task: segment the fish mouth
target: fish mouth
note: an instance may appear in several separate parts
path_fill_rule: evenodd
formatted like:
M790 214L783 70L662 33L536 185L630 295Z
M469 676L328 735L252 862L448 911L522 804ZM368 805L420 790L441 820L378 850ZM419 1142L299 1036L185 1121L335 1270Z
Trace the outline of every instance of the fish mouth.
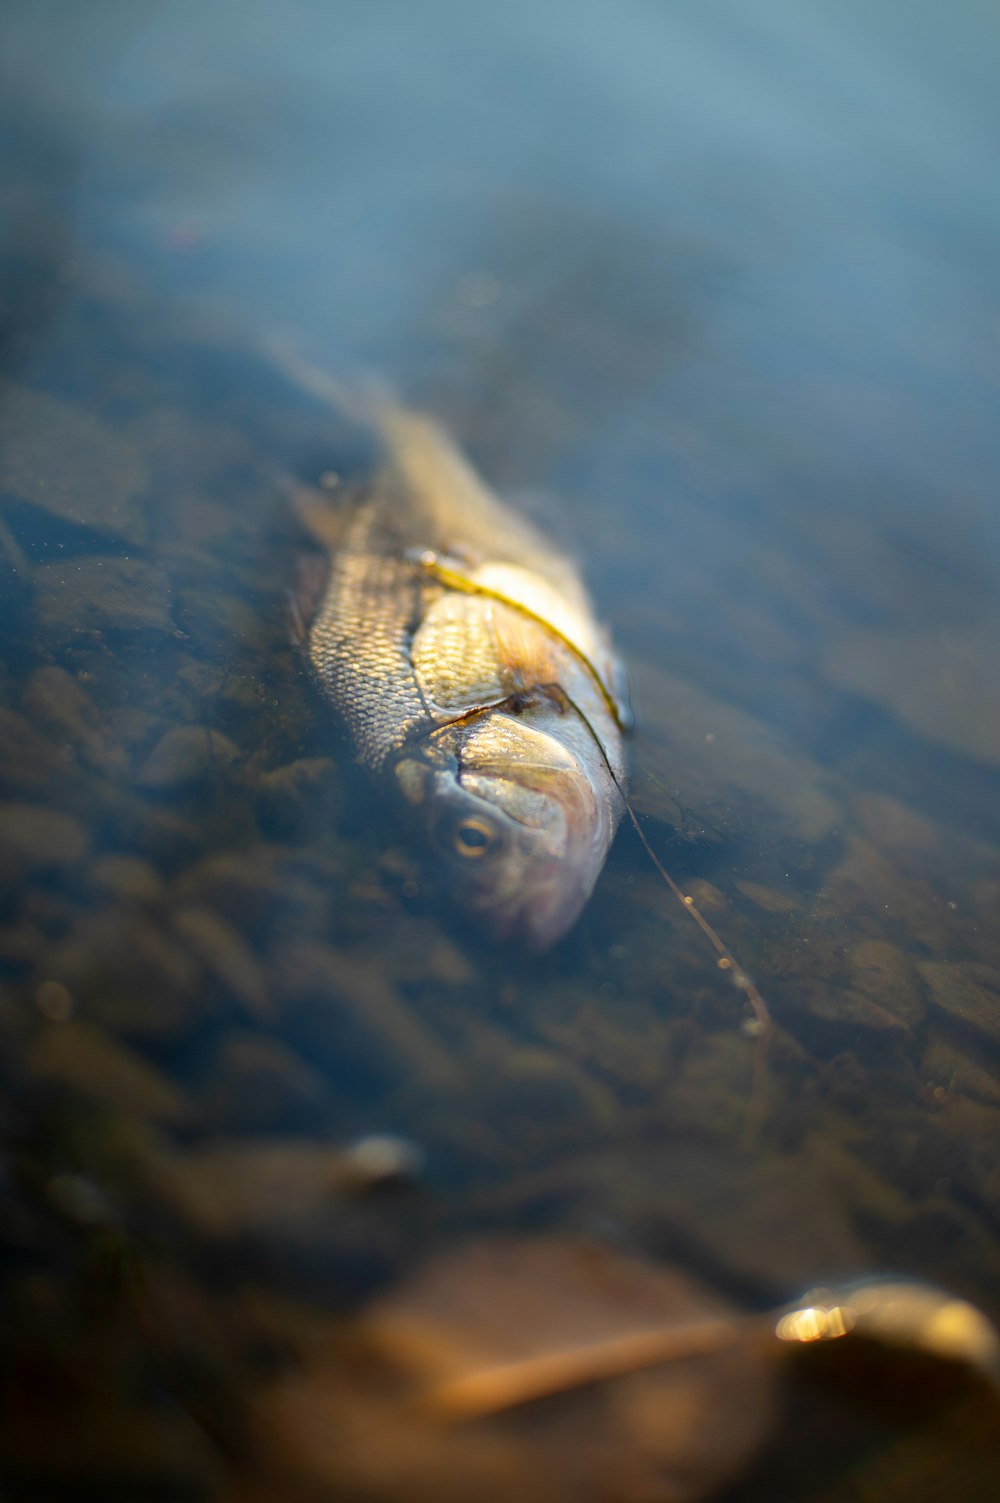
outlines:
M519 903L508 915L506 931L497 937L508 938L520 937L530 952L540 953L548 949L567 934L574 925L591 894L599 872L599 867L584 879L567 887L565 883L565 860L552 862L548 872L539 873L539 881L531 886L527 899Z
M565 838L562 849L543 856L533 853L516 891L505 901L499 900L492 912L483 914L496 939L519 940L532 952L539 953L551 947L573 927L590 896L600 874L617 823L612 809L604 805L588 781L582 777L561 785L559 802L565 819ZM543 791L552 789L547 779Z

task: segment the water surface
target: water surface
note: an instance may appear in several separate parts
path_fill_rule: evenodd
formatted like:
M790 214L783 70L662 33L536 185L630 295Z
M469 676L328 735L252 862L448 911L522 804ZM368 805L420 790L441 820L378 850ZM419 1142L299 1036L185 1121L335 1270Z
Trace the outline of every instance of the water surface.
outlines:
M1000 1052L998 574L997 20L989 5L730 4L364 5L123 6L15 6L5 15L0 433L0 738L6 1315L19 1377L4 1466L23 1496L226 1496L251 1450L244 1417L328 1323L474 1236L588 1237L697 1277L744 1310L776 1305L814 1284L890 1270L943 1284L1000 1317ZM741 997L626 829L578 930L542 960L492 950L426 899L412 855L351 763L288 642L287 595L302 542L284 488L359 463L351 432L278 368L276 340L348 382L376 379L446 421L489 479L575 552L628 663L638 710L633 798L648 838L760 986L776 1023L763 1060ZM962 1497L994 1497L1000 1463L981 1454L976 1401L945 1392L919 1444L904 1372L897 1415L859 1380L854 1414L795 1379L771 1448L732 1498L930 1498L941 1477ZM422 1182L393 1197L347 1193L343 1149L382 1131L412 1138L426 1158ZM829 1457L820 1479L786 1435L799 1403Z

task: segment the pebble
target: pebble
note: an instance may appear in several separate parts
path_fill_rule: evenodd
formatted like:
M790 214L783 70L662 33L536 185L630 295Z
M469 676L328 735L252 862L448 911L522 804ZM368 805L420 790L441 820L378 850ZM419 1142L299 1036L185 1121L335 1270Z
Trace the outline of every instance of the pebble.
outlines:
M0 804L0 850L15 861L28 873L74 866L87 850L88 836L82 823L68 814L26 803L11 802Z
M344 1157L345 1169L354 1190L365 1190L389 1184L410 1181L419 1177L424 1170L425 1156L421 1147L412 1140L391 1134L373 1134L359 1140L345 1150Z
M230 766L239 758L239 750L233 742L221 733L204 726L192 725L171 728L159 741L138 772L135 780L140 786L151 789L169 789L199 780L215 772Z
M236 928L207 907L189 906L176 910L173 915L173 927L209 972L213 974L245 1008L250 1015L259 1019L267 1017L271 1013L263 970L253 951Z
M203 969L189 949L160 922L135 907L98 914L80 922L65 941L52 948L46 959L47 976L63 983L78 1000L81 1014L113 1031L151 1039L171 1038L207 1010L203 987L199 986Z
M159 899L163 893L163 882L152 863L138 857L121 855L105 857L94 863L88 871L92 885L124 901L149 902Z
M1000 971L973 962L925 962L919 968L927 984L932 1004L954 1020L974 1030L995 1043L1000 1043Z
M209 582L199 580L195 585L179 588L175 609L177 622L190 639L203 647L230 649L234 641L246 641L260 628L260 619L249 602L237 596L219 593Z
M23 707L36 723L41 723L51 732L67 741L86 763L98 770L113 773L123 771L126 765L125 751L117 744L92 701L74 677L59 666L49 666L37 670L31 677L24 696Z
M334 762L327 757L301 759L264 773L257 783L257 795L261 818L271 833L294 835L304 822L314 818L319 799L323 800L324 818L333 822L329 800L330 794L338 789Z
M285 999L298 1001L304 997L325 999L332 1009L342 1009L390 1057L424 1083L442 1088L453 1087L460 1078L460 1070L448 1050L371 957L347 953L317 941L307 941L280 949L274 957L274 975Z
M1000 1105L1000 1075L970 1057L968 1052L957 1048L947 1039L935 1036L929 1043L923 1057L922 1074L933 1092L943 1090L943 1099L948 1099L955 1094L972 1097L994 1105Z
M0 382L0 488L9 496L71 522L139 544L147 540L148 528L139 500L148 483L147 467L138 450L88 413L41 393L5 380Z
M44 980L36 987L35 1000L39 1011L52 1022L66 1022L71 1018L75 1009L75 1002L72 994L63 983L52 980Z
M46 942L44 933L37 923L29 922L19 923L0 927L0 959L16 967L33 967Z
M125 557L83 557L39 565L34 571L36 614L42 626L65 633L98 632L109 630L138 631L147 630L177 634L170 613L171 586L168 576L161 570L141 560Z
M53 1176L46 1187L49 1199L54 1208L68 1219L82 1226L96 1227L113 1225L117 1219L113 1206L98 1184L86 1175L67 1173Z
M315 884L302 878L288 852L278 847L259 843L246 849L214 851L185 869L176 882L174 894L179 902L207 906L245 929L254 929L268 922L275 907L280 904L296 912L304 929L320 924L326 916L326 907Z
M771 913L792 913L802 908L802 902L795 894L766 886L762 884L741 880L736 883L738 890L761 910Z
M282 1040L271 1035L235 1029L225 1035L217 1052L205 1058L201 1099L212 1124L230 1132L270 1132L300 1128L304 1117L309 1120L321 1109L328 1093L323 1077Z
M878 1033L904 1031L906 1025L896 1012L879 1000L848 987L838 986L816 979L803 981L798 990L799 1002L810 1015L824 1022L869 1030Z
M40 734L24 717L0 705L0 778L7 790L25 795L36 795L49 803L54 782L65 792L69 773L73 772L72 764L62 747L55 746L49 738Z
M13 620L19 606L28 599L30 588L31 566L24 552L0 517L0 586L9 618Z
M343 1151L339 1145L278 1138L214 1141L211 1146L182 1152L164 1152L149 1167L163 1197L196 1233L216 1240L249 1233L274 1231L275 1226L327 1216L340 1197L359 1189L359 1166L355 1155ZM371 1168L365 1169L362 1155L361 1177L371 1184Z
M296 798L304 794L311 794L328 782L334 773L335 765L332 759L323 757L300 759L265 773L261 777L258 785L261 790L271 794Z
M909 1030L918 1027L926 1014L926 1007L915 968L902 951L885 941L871 940L858 945L851 953L852 991L879 1010L884 1010Z
M168 1078L142 1058L140 1054L93 1025L78 1021L68 1021L43 1031L28 1052L27 1067L36 1077L56 1081L75 1090L101 1104L114 1106L145 1119L174 1125L188 1121L193 1114L190 1105Z

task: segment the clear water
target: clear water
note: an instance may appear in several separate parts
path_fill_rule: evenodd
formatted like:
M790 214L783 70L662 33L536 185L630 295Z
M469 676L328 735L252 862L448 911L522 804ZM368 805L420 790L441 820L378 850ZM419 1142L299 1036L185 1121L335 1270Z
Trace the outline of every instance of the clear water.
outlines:
M177 4L12 5L2 19L0 618L3 628L0 855L7 1205L1 1230L23 1415L4 1437L11 1476L26 1496L221 1494L219 1455L188 1428L255 1395L277 1358L251 1359L224 1290L251 1288L274 1345L404 1278L424 1260L479 1234L587 1235L694 1274L747 1310L780 1303L816 1282L891 1270L944 1284L1000 1317L1000 939L1000 688L996 652L1000 571L997 17L991 5L725 3L322 4L312 0L205 7ZM624 830L582 924L548 957L496 953L425 901L411 854L350 762L287 642L286 598L301 543L282 486L352 461L336 417L283 376L272 352L278 341L346 381L375 379L445 419L491 481L574 551L628 663L638 709L633 799L655 849L759 984L776 1024L763 1056L712 952ZM850 1465L817 1479L778 1442L739 1497L928 1497L937 1461L892 1450L881 1412ZM399 1196L358 1200L337 1191L341 1150L371 1132L403 1133L426 1155L422 1182ZM195 1316L180 1358L163 1334L171 1297ZM250 1188L225 1199L219 1148L241 1158ZM997 1470L964 1479L968 1496L993 1497ZM939 1467L951 1478L966 1444L950 1433ZM97 1435L53 1463L50 1437ZM292 1156L270 1176L263 1155L277 1143ZM161 1317L134 1317L137 1282Z

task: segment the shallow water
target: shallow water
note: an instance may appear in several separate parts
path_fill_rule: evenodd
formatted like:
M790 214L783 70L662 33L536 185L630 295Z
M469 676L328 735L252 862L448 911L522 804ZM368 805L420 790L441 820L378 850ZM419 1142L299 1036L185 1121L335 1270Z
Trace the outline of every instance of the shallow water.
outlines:
M1000 1318L1000 703L998 669L1000 303L997 298L996 17L986 4L881 6L686 4L318 5L35 5L5 14L0 432L0 922L5 1318L15 1375L2 1442L12 1496L275 1497L294 1486L386 1498L397 1484L324 1474L271 1391L277 1372L314 1374L313 1345L363 1304L476 1236L587 1237L696 1278L744 1311L780 1304L814 1284L892 1271L943 1284ZM302 541L284 487L358 462L351 432L277 368L278 339L347 382L376 379L446 420L487 477L575 552L628 663L638 710L633 797L650 842L759 984L776 1024L762 1054L741 997L626 829L578 930L541 960L492 951L424 897L412 855L347 756L288 642L287 594ZM792 1375L762 1458L734 1473L732 1498L993 1498L1000 1466L984 1440L996 1414L947 1384L928 1417L903 1357L883 1376ZM382 1131L411 1138L426 1158L420 1181L394 1194L358 1195L343 1150ZM259 1445L281 1481L252 1479Z

